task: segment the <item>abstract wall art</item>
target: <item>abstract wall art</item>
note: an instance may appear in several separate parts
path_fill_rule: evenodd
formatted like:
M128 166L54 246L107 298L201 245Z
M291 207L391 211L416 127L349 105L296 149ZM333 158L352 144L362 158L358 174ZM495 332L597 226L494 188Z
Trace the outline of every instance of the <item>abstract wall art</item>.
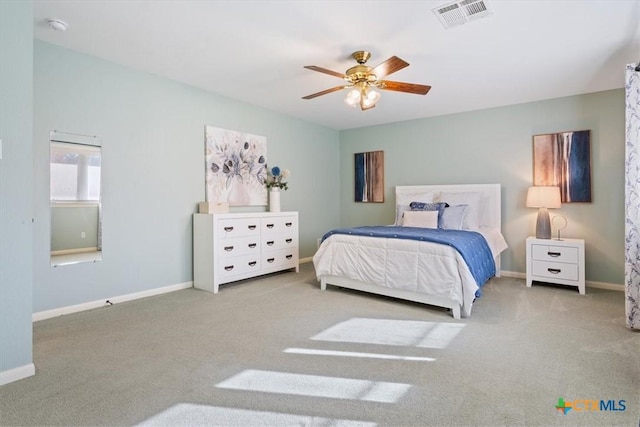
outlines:
M371 151L373 152L355 153L355 202L384 202L384 151Z
M591 186L590 130L582 130L533 136L534 186L560 186L561 198L562 203L579 202L592 202Z
M250 206L267 205L267 189L265 183L267 175L267 166L266 154L267 142L266 137L230 130L206 126L205 131L206 201L211 202L228 202L230 206Z

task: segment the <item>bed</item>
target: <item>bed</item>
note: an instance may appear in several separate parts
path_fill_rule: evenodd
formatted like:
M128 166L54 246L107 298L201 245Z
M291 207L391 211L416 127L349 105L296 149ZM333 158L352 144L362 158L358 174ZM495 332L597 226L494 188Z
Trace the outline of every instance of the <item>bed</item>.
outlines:
M451 309L454 318L469 317L474 302L481 293L481 287L491 277L500 276L500 254L508 247L501 233L501 190L499 184L471 184L467 185L428 185L395 187L396 213L393 225L374 227L360 227L332 230L325 234L313 260L317 278L323 291L332 285ZM454 243L439 239L466 240L467 236L481 246L466 247L466 253ZM478 267L471 259L476 252L484 269L493 268L478 274ZM404 236L404 231L421 236L423 231L429 235L425 237Z

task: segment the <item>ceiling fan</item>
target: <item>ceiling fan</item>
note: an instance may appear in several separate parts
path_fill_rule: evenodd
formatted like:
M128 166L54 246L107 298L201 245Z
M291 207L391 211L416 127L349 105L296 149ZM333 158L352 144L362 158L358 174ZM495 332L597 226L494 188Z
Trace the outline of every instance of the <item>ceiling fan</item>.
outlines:
M356 51L351 56L359 63L355 66L350 68L345 73L341 73L317 66L305 66L305 68L338 77L344 79L348 84L338 86L303 97L302 99L310 99L344 89L353 88L348 92L345 102L349 105L354 107L359 104L363 111L373 108L381 95L374 88L415 94L426 95L432 86L425 85L392 81L380 79L409 66L407 62L395 56L390 58L373 68L366 65L367 60L371 57L371 53L367 51Z

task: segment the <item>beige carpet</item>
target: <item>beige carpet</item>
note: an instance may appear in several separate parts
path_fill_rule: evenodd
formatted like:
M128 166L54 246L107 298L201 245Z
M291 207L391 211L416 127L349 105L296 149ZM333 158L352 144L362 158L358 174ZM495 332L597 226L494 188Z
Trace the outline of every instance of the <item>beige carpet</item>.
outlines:
M588 288L584 297L574 288L538 285L526 289L523 279L492 279L475 305L471 318L455 321L446 310L333 288L320 292L311 264L304 264L298 274L290 272L224 286L217 295L191 289L34 323L35 376L0 388L0 425L363 425L606 425L637 426L640 419L640 335L624 328L624 293ZM586 400L603 401L612 410L611 399L618 410L579 411ZM560 398L577 406L565 414L555 408Z

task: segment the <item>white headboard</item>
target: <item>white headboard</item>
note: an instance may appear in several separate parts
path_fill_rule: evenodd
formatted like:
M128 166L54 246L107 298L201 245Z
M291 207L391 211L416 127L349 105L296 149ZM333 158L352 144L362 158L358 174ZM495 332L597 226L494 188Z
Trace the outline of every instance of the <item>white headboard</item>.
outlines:
M439 196L441 192L458 193L478 193L481 195L480 224L484 226L501 229L501 188L500 184L464 184L460 185L425 185L403 186L396 186L395 192L396 198L396 208L400 204L408 204L408 199L420 201L419 195L422 194L433 196L435 201L440 201Z

